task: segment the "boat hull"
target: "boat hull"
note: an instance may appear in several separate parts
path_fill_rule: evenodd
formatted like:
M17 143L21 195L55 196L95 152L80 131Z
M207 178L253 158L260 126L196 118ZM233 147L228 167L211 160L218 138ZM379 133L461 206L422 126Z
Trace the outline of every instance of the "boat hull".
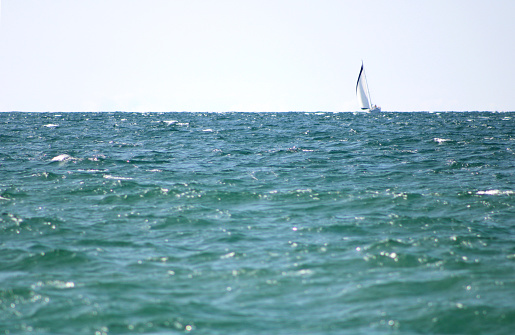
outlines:
M367 108L360 110L363 112L369 113L372 112L381 112L381 107L378 107L376 106L371 108L365 109Z

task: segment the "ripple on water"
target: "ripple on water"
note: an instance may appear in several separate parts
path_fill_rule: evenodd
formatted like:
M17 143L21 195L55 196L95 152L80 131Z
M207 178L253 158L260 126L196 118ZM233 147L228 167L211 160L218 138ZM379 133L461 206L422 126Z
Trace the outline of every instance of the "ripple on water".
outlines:
M389 113L367 114L337 113L63 113L59 116L43 113L1 113L0 156L3 178L0 182L0 324L11 333L68 333L79 334L110 333L289 334L301 331L310 334L457 333L509 334L514 325L513 264L513 158L515 134L508 115L487 113ZM27 139L19 147L19 138Z

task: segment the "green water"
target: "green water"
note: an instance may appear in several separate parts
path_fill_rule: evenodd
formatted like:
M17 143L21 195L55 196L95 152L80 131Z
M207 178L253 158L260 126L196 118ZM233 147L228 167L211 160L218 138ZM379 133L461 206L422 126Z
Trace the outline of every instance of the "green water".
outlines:
M0 113L0 334L507 334L515 332L515 113L380 113L376 114L328 113Z

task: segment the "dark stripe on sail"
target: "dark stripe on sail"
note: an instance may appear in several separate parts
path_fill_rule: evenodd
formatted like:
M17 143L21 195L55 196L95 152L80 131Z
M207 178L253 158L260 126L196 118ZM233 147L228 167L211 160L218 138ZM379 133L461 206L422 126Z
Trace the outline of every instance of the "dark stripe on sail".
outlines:
M363 69L363 64L362 64L359 75L358 74L358 78L356 86L356 94L357 92L357 91L361 75L362 75Z

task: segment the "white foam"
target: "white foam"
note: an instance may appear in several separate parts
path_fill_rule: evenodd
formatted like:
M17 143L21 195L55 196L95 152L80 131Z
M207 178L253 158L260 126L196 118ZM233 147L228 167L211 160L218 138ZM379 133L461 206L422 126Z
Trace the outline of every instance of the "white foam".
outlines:
M76 171L80 172L95 173L99 173L106 172L106 170L90 169L85 170L83 169L79 169Z
M166 120L162 122L167 123L165 124L170 125L178 123L178 121L176 120Z
M229 253L224 255L219 258L223 259L226 259L231 258L235 256L235 252L231 252Z
M55 127L59 127L59 125L57 124L47 124L43 126L46 127L51 128Z
M73 288L77 285L73 282L64 282L59 280L55 280L53 281L48 281L46 284L46 285L60 289L68 289Z
M488 190L484 191L479 191L475 194L482 195L511 195L515 194L515 192L510 190L503 191L499 190Z
M56 156L51 159L51 161L56 161L61 162L74 159L74 158L69 155L65 154L61 154L61 155Z
M121 177L109 175L104 175L103 177L106 179L123 180L131 180L134 178L126 177Z
M442 143L449 141L452 141L449 139L435 138L433 139L435 142Z

